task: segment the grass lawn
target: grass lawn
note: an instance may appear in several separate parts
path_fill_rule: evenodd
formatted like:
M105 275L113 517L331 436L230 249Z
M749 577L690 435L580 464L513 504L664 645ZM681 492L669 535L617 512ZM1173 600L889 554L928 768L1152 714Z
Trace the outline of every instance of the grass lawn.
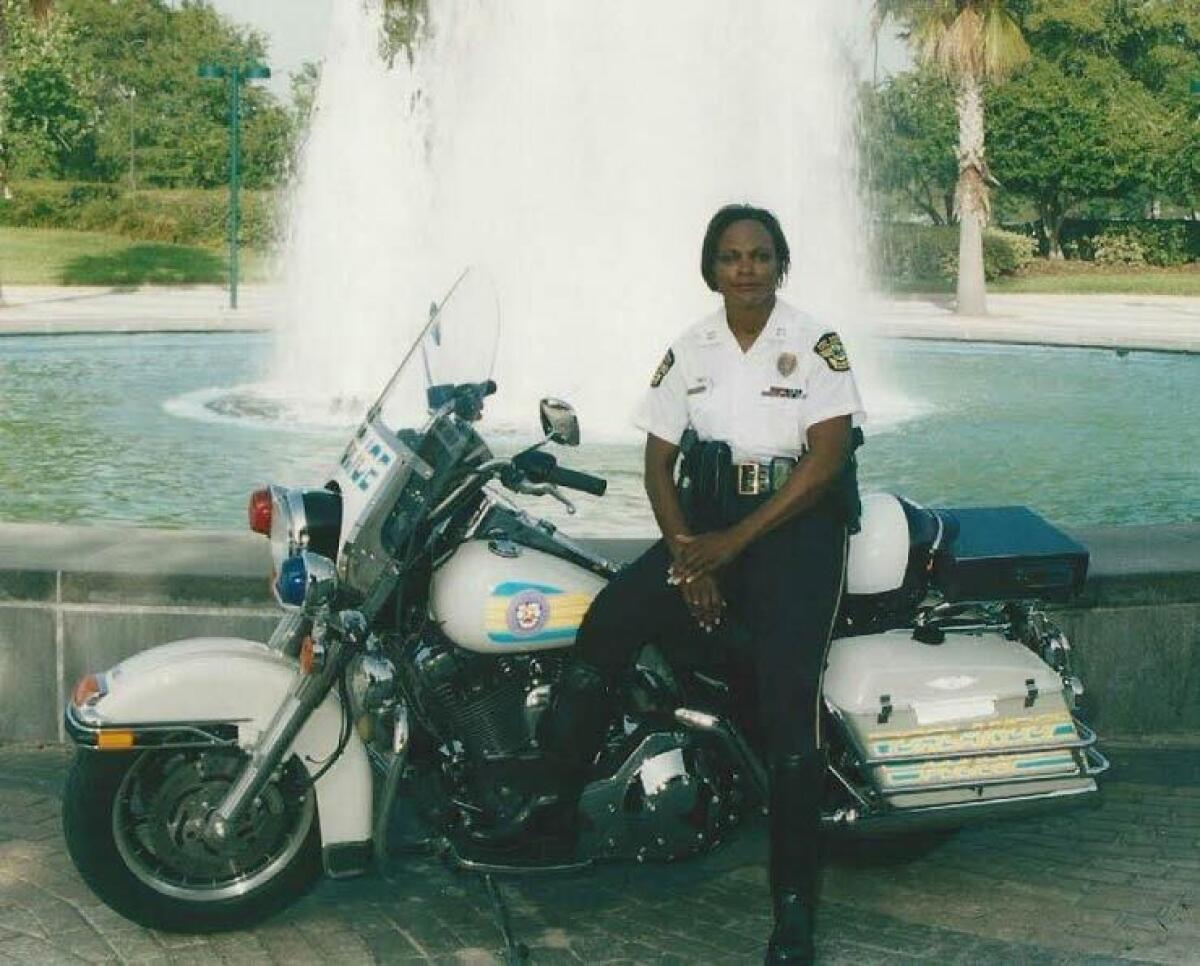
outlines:
M1135 269L1102 266L1089 262L1072 261L1054 262L1038 258L1021 276L1002 278L988 283L988 292L999 293L1065 294L1127 294L1181 296L1200 296L1200 264L1169 268L1146 267ZM885 290L895 293L954 293L954 280L933 279L884 285Z
M227 282L227 253L203 248L141 241L100 233L52 229L0 228L0 284L36 284L120 286L221 283ZM240 261L241 279L249 282L269 279L270 259L262 253L243 249Z

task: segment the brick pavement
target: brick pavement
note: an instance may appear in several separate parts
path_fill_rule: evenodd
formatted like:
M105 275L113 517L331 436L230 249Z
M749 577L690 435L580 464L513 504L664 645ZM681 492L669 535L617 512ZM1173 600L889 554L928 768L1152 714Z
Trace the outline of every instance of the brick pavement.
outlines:
M987 826L889 843L838 843L826 862L818 934L820 960L827 963L1026 963L1069 964L1121 962L1200 963L1200 747L1109 746L1114 763L1100 808L1054 818ZM67 758L63 749L0 748L0 964L94 963L340 963L490 963L500 961L501 943L481 881L426 858L397 860L385 876L324 883L285 912L255 929L214 936L165 935L133 925L99 903L77 877L66 855L58 827L58 794ZM502 881L516 933L530 948L533 963L749 963L759 961L768 924L763 828L756 824L722 849L701 860L670 866L613 865L576 875Z

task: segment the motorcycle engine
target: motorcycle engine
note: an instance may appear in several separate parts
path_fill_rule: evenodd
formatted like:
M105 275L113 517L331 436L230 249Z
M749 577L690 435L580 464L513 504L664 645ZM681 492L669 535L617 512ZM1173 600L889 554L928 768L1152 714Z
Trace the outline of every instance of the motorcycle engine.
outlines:
M409 679L407 683L422 715L445 740L457 740L468 757L479 762L515 756L535 748L538 723L548 704L551 686L557 679L563 658L556 654L522 654L509 657L477 654L458 648L433 628L427 628L401 665Z

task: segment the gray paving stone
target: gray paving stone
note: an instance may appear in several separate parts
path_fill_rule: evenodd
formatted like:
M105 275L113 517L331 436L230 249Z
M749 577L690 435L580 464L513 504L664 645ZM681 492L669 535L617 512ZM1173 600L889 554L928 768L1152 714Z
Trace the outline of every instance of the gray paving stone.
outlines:
M822 963L1031 963L1070 966L1134 961L1200 963L1200 851L1188 846L1200 838L1200 796L1174 780L1195 749L1147 755L1134 748L1138 765L1127 782L1116 769L1101 809L1067 818L974 828L918 840L833 845L825 865L816 939ZM0 964L101 962L199 964L497 963L503 961L502 940L480 880L423 857L397 861L383 877L324 883L279 916L253 929L212 936L173 935L141 929L99 903L75 874L59 838L57 794L67 757L58 749L0 748L0 830L14 837L0 843ZM501 880L516 935L531 950L531 963L750 963L760 961L769 924L763 821L756 820L724 849L689 863L658 868L616 863L567 878Z

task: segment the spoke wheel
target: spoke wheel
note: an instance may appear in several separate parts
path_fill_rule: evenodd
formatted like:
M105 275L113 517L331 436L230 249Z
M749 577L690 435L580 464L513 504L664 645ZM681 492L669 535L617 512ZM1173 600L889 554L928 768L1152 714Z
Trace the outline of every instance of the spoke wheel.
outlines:
M85 881L104 902L129 919L152 928L193 932L235 928L258 922L304 894L321 872L321 839L315 793L299 760L292 758L257 796L223 842L213 845L201 834L210 814L227 792L247 759L237 749L189 749L185 750L117 753L80 750L70 768L63 796L63 825L68 851Z
M202 835L207 818L229 789L245 757L238 753L221 750L181 753L164 756L143 755L127 773L118 790L113 815L113 834L119 852L133 874L146 885L166 895L196 901L214 901L245 894L275 875L301 849L313 818L313 792L293 775L268 785L251 804L220 848L214 848Z

